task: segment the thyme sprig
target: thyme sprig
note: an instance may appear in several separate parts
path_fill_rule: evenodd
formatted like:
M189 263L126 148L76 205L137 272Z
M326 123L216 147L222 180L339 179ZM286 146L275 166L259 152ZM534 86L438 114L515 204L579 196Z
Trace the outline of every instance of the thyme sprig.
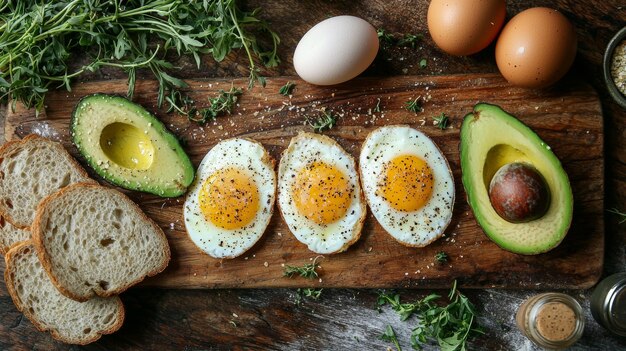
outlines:
M305 264L302 266L294 266L286 265L284 269L283 275L290 278L297 274L301 277L308 279L313 279L319 276L316 270L319 266L317 262L321 256L317 256L311 263Z
M307 118L307 123L313 128L315 132L321 132L332 128L335 126L337 118L331 111L325 111L320 112L322 113L314 120Z

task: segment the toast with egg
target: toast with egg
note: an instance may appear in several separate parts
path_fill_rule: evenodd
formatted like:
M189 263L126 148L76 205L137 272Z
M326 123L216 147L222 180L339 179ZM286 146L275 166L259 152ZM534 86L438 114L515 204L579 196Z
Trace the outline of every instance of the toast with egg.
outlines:
M75 301L66 297L59 292L51 282L42 266L31 241L27 241L17 245L8 252L6 258L5 280L8 291L16 306L33 324L39 331L49 331L54 338L65 343L84 345L98 340L102 335L112 333L118 330L123 323L125 315L124 307L119 297L103 298L97 297L83 303Z
M23 229L17 228L0 216L0 255L5 255L10 249L12 247L18 243L30 239L31 233L29 228Z
M30 226L34 219L37 206L42 199L64 187L77 182L94 182L75 160L71 156L60 143L35 135L30 135L21 140L7 143L0 148L0 214L9 222L18 228L24 229Z
M32 229L34 243L43 266L54 284L62 294L78 301L85 301L95 296L108 297L122 292L149 276L156 275L167 267L170 257L169 244L162 230L142 212L140 208L126 196L117 190L87 183L78 183L67 187L49 196L40 203Z

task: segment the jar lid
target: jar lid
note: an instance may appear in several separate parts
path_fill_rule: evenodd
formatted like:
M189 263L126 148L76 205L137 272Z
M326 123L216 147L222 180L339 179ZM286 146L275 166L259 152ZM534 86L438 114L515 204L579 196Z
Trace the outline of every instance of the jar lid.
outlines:
M596 320L606 328L617 335L626 336L626 273L617 273L606 278L597 286L592 295L592 314Z

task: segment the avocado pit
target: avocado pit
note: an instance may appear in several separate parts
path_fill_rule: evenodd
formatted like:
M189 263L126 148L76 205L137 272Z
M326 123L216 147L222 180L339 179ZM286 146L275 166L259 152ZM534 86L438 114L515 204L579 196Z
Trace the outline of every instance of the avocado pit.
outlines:
M504 165L496 172L491 181L489 187L489 197L492 205L497 214L505 220L512 223L522 223L531 221L542 217L548 210L550 203L550 194L546 182L544 178L535 167L527 163L517 162Z

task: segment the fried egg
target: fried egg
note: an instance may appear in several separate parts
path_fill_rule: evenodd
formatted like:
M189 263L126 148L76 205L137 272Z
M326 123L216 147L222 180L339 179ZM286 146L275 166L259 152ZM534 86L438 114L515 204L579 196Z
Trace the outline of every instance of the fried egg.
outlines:
M361 190L355 160L334 139L321 135L302 132L292 139L288 147L282 154L278 172L278 204L283 218L294 236L312 251L321 254L330 254L344 251L359 238L366 213L366 207Z
M196 178L189 191L184 207L184 218L186 230L194 244L210 256L217 258L233 258L239 256L248 250L261 238L269 223L273 210L276 188L276 179L273 160L261 144L252 140L240 138L234 138L220 142L205 155L198 169Z
M392 237L405 246L423 247L442 236L452 217L455 193L454 180L447 160L433 141L423 133L407 126L385 126L377 129L370 133L363 144L360 156L360 168L363 190L371 210L379 223Z

